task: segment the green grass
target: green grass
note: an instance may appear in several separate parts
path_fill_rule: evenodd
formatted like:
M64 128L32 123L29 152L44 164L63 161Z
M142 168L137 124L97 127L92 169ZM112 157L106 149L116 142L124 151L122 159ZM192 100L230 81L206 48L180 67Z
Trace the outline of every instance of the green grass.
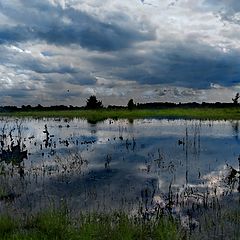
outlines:
M198 231L194 232L192 238L196 240L213 239L224 239L239 240L240 238L240 228L239 230L240 222L240 207L239 203L236 203L236 205L230 206L226 205L222 206L218 209L210 209L205 212L204 213L199 219L200 225L201 223L201 227Z
M129 110L125 109L119 110L110 110L106 109L98 110L77 110L55 111L38 111L20 112L4 113L0 113L0 116L26 117L31 117L40 118L45 117L50 118L54 117L55 118L61 117L68 118L79 118L86 119L90 122L95 122L104 120L109 118L112 119L129 119L129 120L145 118L179 118L211 120L240 120L240 108L180 108L160 109L152 110L148 109L134 110Z
M144 220L139 217L130 217L123 213L117 212L109 214L99 213L83 214L74 218L64 211L53 210L44 212L38 214L20 218L12 217L5 215L0 215L0 239L3 240L87 240L184 240L223 239L236 240L240 239L240 232L239 227L240 221L239 208L229 209L223 209L217 210L207 210L200 218L201 228L194 229L191 234L182 227L179 222L170 216L162 215L158 219Z
M3 187L0 186L0 199L6 196L7 192L6 191Z
M43 240L48 239L61 240L65 239L72 240L109 240L131 240L133 239L140 240L151 239L168 240L186 239L178 223L170 217L164 216L159 219L145 222L141 219L130 218L124 214L120 213L106 214L96 214L82 215L75 219L70 219L67 214L61 212L49 211L48 212L42 213L24 220L14 219L8 216L0 216L0 239L7 240L18 240L27 239L37 240L39 239Z

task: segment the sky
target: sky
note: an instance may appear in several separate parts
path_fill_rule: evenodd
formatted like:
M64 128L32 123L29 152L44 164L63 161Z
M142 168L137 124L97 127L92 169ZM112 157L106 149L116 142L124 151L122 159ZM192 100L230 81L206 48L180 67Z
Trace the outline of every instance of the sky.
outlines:
M229 102L240 89L240 0L234 0L75 0L0 0L0 93L1 105L35 105L40 104L45 106L61 104L83 106L90 95L95 95L106 105L110 104L125 105L131 97L136 102L166 101L173 102L214 102L218 101Z

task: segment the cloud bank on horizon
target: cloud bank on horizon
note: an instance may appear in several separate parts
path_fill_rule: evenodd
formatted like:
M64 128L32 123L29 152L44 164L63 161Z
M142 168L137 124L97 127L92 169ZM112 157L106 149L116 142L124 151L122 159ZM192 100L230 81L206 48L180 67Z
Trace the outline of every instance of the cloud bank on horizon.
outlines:
M0 87L1 105L41 104L46 105L64 104L69 105L83 105L88 96L94 94L103 100L104 104L126 104L129 98L134 98L136 102L159 101L170 101L174 102L185 101L231 101L232 96L240 89L240 0L107 0L103 2L96 0L18 0L0 1Z

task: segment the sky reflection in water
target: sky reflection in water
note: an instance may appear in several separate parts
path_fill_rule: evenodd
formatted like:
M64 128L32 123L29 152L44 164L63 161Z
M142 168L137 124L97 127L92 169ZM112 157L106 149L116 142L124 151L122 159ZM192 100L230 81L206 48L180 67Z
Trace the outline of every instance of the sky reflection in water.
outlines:
M240 153L239 121L158 120L154 119L134 120L133 124L125 120L112 121L108 120L94 125L83 120L75 119L70 121L66 119L46 119L38 120L28 119L24 120L2 119L0 126L6 136L4 140L4 146L6 150L11 141L9 133L15 127L20 125L21 133L21 146L28 151L28 159L24 160L24 177L20 177L16 168L11 175L12 167L2 162L8 175L2 181L3 186L18 196L15 200L16 206L26 207L32 209L41 207L47 202L64 199L72 206L91 210L101 209L105 210L118 208L131 209L138 206L139 202L145 202L144 198L148 198L148 204L152 204L155 200L161 202L168 193L170 184L173 192L181 192L189 186L195 189L200 193L206 191L206 188L215 188L218 193L222 193L226 174L227 165L238 168L238 157ZM15 145L20 136L17 129L11 132Z

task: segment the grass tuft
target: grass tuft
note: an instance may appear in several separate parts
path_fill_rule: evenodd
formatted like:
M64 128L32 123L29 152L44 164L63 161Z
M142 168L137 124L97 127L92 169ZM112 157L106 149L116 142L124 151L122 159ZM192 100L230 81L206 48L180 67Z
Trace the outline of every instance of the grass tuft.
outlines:
M104 214L94 214L82 215L75 219L69 219L66 213L62 213L61 211L48 211L29 218L24 221L17 219L15 221L10 217L6 216L2 216L0 222L0 239L7 240L29 239L34 240L43 240L47 239L56 240L61 240L65 239L72 240L108 240L112 239L117 240L129 240L166 239L164 240L184 239L180 232L180 225L174 220L167 217L164 217L158 220L143 221L142 219L136 219L128 217L127 215L122 213Z

